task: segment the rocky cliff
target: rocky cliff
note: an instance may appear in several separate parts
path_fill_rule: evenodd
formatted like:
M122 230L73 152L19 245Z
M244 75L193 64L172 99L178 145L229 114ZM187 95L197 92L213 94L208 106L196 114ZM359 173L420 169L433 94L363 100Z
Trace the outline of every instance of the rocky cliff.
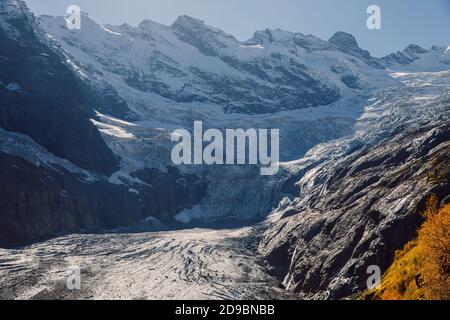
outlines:
M229 219L247 222L265 218L273 208L277 208L261 241L260 250L287 288L300 296L316 298L339 298L362 290L367 264L377 264L384 270L392 260L392 253L412 237L420 220L419 209L430 192L438 194L443 200L448 192L448 91L449 85L448 48L433 47L429 50L414 46L380 60L361 48L353 36L339 31L327 41L308 35L275 29L259 30L245 43L197 19L182 15L169 27L145 19L138 27L101 25L83 13L81 30L68 31L62 17L43 16L36 19L22 1L5 0L0 4L0 185L4 193L0 200L0 245L14 245L42 239L63 232L110 229L137 224L148 218L194 225ZM280 150L281 170L276 177L260 177L258 167L236 166L197 166L172 168L170 158L170 132L176 128L190 128L196 120L203 120L205 128L279 128L281 133Z

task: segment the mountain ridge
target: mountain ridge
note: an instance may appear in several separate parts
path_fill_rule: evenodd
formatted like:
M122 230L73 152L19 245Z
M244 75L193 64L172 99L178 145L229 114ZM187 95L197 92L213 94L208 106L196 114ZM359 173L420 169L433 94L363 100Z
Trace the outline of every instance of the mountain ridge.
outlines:
M150 261L154 258L166 268L177 270L169 292L159 288L161 296L188 288L196 278L205 284L209 293L218 291L192 262L226 265L239 276L231 281L252 281L250 270L256 270L259 278L269 285L273 294L284 288L298 297L339 299L363 290L366 263L377 263L384 270L391 260L391 253L411 239L419 220L416 214L431 191L444 203L448 192L448 166L450 65L448 48L434 47L428 50L412 45L400 52L379 60L359 47L353 35L339 31L328 41L309 35L274 29L259 30L245 43L199 20L184 15L168 27L148 20L135 27L124 24L119 26L103 25L82 14L82 30L67 30L64 18L47 16L35 18L22 1L4 0L0 4L0 100L0 184L7 192L0 197L0 246L16 246L34 242L65 233L82 233L51 240L38 248L58 252L65 244L92 246L90 253L114 251L121 258L108 266L115 276L129 265L119 265L124 256L136 258L136 249ZM194 121L202 121L205 128L280 128L280 169L277 175L262 178L256 166L173 166L170 155L172 147L171 132L179 127L191 130ZM235 231L201 232L189 229L157 234L156 247L146 241L156 236L147 234L143 239L125 233L147 230L225 225L224 220L252 226ZM123 283L109 282L106 287L122 296L136 296L134 289L144 282L137 278L131 289L115 290ZM249 297L253 287L232 282L230 297ZM134 259L139 268L138 276L145 277L148 266ZM215 245L196 239L200 234L209 236ZM243 256L243 267L228 252ZM220 247L218 261L209 257ZM254 262L258 259L268 262L264 267ZM177 257L167 247L177 246ZM32 247L24 247L25 254L34 252ZM265 273L267 269L283 286ZM159 283L158 270L151 277ZM12 275L0 267L1 274ZM105 278L96 278L102 286ZM89 237L82 232L95 232Z

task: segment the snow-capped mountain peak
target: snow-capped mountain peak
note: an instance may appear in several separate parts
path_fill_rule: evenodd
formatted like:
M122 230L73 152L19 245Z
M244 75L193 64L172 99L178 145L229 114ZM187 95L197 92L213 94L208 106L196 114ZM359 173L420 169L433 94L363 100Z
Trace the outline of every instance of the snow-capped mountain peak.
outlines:
M146 113L144 103L134 98L146 95L159 96L159 102L155 101L151 105L166 105L161 100L168 99L181 108L198 110L198 103L212 112L263 114L328 105L339 100L343 95L356 94L361 90L372 88L382 82L394 81L388 74L378 71L379 67L370 55L356 46L356 40L350 37L355 45L346 51L332 43L315 37L276 29L256 32L252 39L244 43L216 28L206 25L203 21L186 16L181 16L169 27L145 19L138 27L127 26L104 26L87 17L83 17L81 30L72 32L64 28L62 18L41 17L41 22L45 30L59 41L67 51L71 53L86 74L100 74L122 94L137 114Z
M238 47L239 41L232 36L216 28L206 25L204 21L184 15L177 18L177 20L170 26L176 36L182 41L187 43L195 47L205 55L215 56L220 55L222 51L228 48Z
M429 51L415 44L410 44L405 49L381 58L381 60L386 67L390 68L399 69L405 71L437 71L448 70L450 67L450 55L447 47L433 46Z

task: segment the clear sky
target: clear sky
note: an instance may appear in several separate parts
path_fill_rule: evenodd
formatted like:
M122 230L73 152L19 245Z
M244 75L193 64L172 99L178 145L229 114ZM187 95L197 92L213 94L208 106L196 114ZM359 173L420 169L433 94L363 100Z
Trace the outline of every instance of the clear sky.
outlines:
M275 28L315 35L326 40L336 31L345 31L355 35L361 47L368 50L375 56L380 56L402 49L412 42L427 48L434 44L445 46L450 45L450 0L24 0L36 14L64 15L67 5L77 4L94 19L105 24L120 24L125 22L131 25L136 25L145 18L169 25L180 15L185 14L204 20L207 24L217 27L241 40L248 40L256 30L263 30L267 28ZM382 29L370 31L366 26L366 21L369 15L365 12L370 4L380 5Z

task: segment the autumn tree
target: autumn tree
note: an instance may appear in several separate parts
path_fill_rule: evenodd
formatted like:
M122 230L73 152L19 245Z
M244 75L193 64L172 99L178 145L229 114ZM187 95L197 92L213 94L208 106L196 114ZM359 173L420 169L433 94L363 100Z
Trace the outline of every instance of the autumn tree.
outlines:
M433 196L428 200L427 209L425 212L425 221L419 231L418 243L420 244L421 248L422 261L421 266L421 275L423 282L424 292L426 299L446 300L450 300L450 204L446 205L442 209L438 210L438 204L437 197Z

